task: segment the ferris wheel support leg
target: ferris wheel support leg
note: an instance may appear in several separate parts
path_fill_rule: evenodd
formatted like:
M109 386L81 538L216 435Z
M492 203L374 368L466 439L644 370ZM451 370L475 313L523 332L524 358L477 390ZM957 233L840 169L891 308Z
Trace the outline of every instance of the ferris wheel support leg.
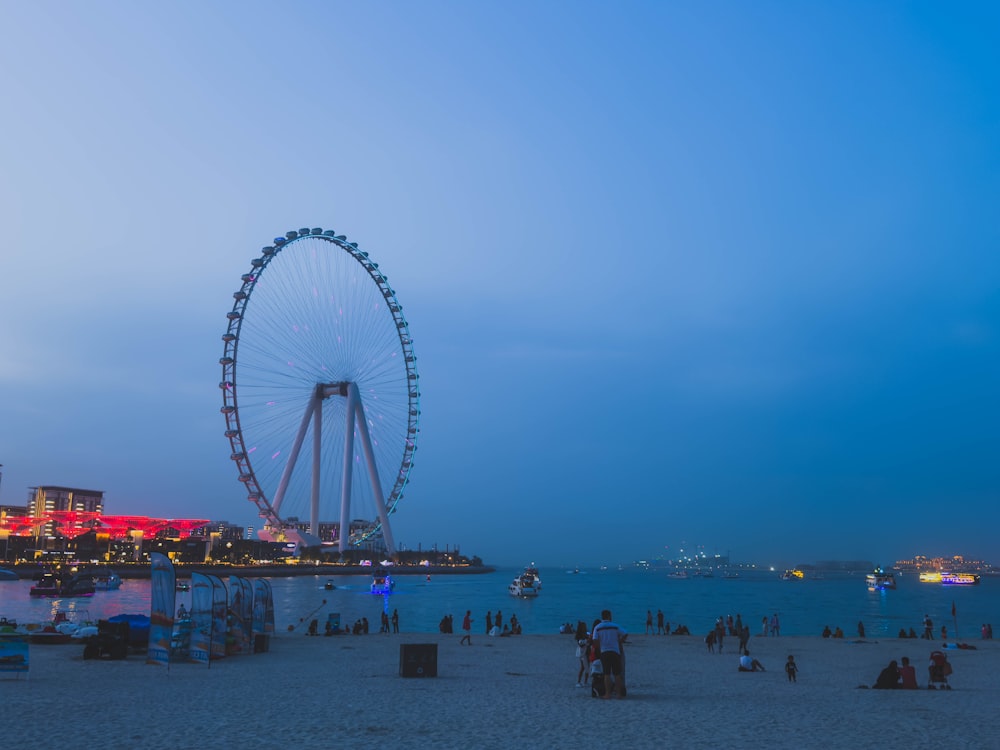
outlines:
M353 465L355 414L357 395L356 387L352 385L348 387L347 396L345 437L342 480L339 537L339 552L344 553L347 549L350 532L349 519Z
M293 470L298 458L308 425L319 400L318 396L314 394L310 400L305 412L282 475L272 503L275 514L278 514Z
M395 551L395 546L390 526L382 489L378 473L368 427L359 398L355 397L354 403L356 412L356 421L358 425L370 481L388 554L391 558ZM351 387L356 391L356 387L352 383Z
M319 532L320 477L322 425L322 400L315 398L316 403L313 413L313 445L312 468L311 503L310 512L310 532L313 536L318 538Z

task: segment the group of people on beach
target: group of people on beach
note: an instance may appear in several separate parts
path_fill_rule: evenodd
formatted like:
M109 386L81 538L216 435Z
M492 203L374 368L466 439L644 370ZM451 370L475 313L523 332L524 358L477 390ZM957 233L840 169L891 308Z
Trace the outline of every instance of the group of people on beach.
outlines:
M651 610L647 610L646 617L646 634L679 635L690 635L690 631L687 626L678 623L672 631L671 629L671 623L665 620L665 616L662 610L657 610L655 630L653 623L653 615Z
M578 669L576 687L583 688L590 684L592 697L608 699L612 697L626 698L626 689L624 673L625 657L625 645L628 634L624 628L613 621L611 611L606 609L601 612L601 617L593 622L592 629L588 630L586 622L579 620L574 635L576 646L575 652L578 662Z
M741 614L738 614L735 619L729 614L725 620L722 616L718 617L713 628L704 638L709 652L722 654L726 635L738 638L738 653L742 655L747 652L748 643L751 636L749 626L743 623Z
M907 656L902 656L900 665L894 659L881 671L872 687L874 689L918 689L916 670ZM937 650L931 652L928 668L928 689L937 689L938 684L943 689L950 689L948 682L948 677L952 672L951 663L947 660L947 656L941 651Z

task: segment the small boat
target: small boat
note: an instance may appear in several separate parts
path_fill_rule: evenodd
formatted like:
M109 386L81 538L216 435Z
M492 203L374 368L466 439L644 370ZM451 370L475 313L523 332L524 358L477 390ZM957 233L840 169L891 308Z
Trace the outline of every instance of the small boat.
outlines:
M533 598L539 596L539 590L533 577L527 573L523 573L515 578L514 578L508 589L510 595L520 598Z
M523 576L528 576L531 580L535 589L540 590L542 585L538 568L533 564L525 568Z
M941 572L941 583L945 585L978 585L980 582L980 576L976 574L962 573L949 573Z
M678 570L672 572L667 575L668 578L675 579L688 579L689 575L687 571L682 570Z
M29 595L35 597L47 597L60 598L94 596L95 589L92 577L84 575L76 575L66 578L53 573L46 573L39 579L38 583L30 588Z
M92 575L95 590L105 591L116 590L122 585L122 579L116 572L109 570Z
M396 583L388 573L378 572L373 577L371 588L371 593L381 595L392 594Z
M785 571L781 574L780 579L785 581L804 580L804 574L802 570L796 569L790 569Z
M867 587L871 590L884 590L896 588L896 582L894 577L891 573L887 573L881 568L876 568L873 572L866 575L866 581Z
M177 581L175 584L175 591L185 592L190 590L190 583L186 581Z
M332 580L327 580L324 586L325 591L326 590L335 590L336 586Z
M919 573L918 580L924 583L942 583L942 573L938 571L925 571Z

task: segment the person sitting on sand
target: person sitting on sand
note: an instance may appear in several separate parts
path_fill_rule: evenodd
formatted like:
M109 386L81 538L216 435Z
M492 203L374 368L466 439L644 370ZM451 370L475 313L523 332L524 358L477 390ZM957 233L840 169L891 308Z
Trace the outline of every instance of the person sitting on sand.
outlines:
M899 687L903 689L917 689L918 687L915 668L911 665L908 657L904 656L901 661L902 665L899 669L899 673L901 681Z
M826 626L825 626L821 634L823 638L830 638L832 634L832 632L828 625Z
M832 637L841 639L844 638L844 634L841 628L837 626Z
M879 674L872 689L895 689L899 687L899 681L900 675L896 660L891 660L887 666Z
M738 672L761 672L766 671L761 662L756 659L751 657L747 651L739 659Z

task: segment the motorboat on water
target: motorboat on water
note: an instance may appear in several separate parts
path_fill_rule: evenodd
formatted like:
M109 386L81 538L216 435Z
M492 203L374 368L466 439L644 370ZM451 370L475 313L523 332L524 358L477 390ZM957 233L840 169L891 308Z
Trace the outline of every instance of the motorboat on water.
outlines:
M97 573L92 576L94 589L104 591L117 590L122 584L122 579L115 571L110 570Z
M541 590L542 584L538 568L533 564L525 568L523 575L529 577L533 583L534 588L537 590ZM576 572L579 572L577 568Z
M781 580L787 581L804 580L805 576L803 571L798 569L790 569L783 572L780 577Z
M78 574L67 577L61 576L55 573L45 573L29 591L30 596L37 597L47 597L60 598L93 596L96 590L91 576Z
M326 590L334 590L337 588L336 587L335 583L331 580L327 580L324 586L325 591Z
M896 584L895 577L890 573L888 573L881 568L876 568L873 572L866 575L866 583L868 588L872 590L877 590L896 589Z
M380 595L391 594L395 586L395 582L387 572L377 572L373 577L371 588L371 593Z
M190 583L186 581L177 581L175 584L175 591L185 592L190 590Z
M526 572L514 578L508 589L510 595L519 598L533 598L539 596L539 589L533 576Z

